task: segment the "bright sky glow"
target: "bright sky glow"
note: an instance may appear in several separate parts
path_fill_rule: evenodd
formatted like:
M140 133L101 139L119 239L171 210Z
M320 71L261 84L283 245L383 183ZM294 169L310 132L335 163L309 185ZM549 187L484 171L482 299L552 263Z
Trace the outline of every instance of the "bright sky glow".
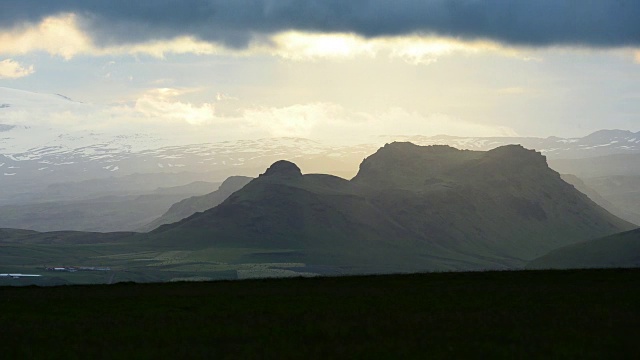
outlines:
M504 136L508 135L541 136L579 136L601 128L640 130L640 50L632 46L613 47L513 45L486 39L466 39L417 33L367 37L350 32L291 30L256 35L246 46L233 47L214 40L204 40L195 33L125 42L103 42L86 29L85 20L71 11L44 16L40 21L0 28L0 87L18 89L39 93L63 94L84 103L87 107L58 109L43 118L36 104L28 108L4 107L0 123L46 121L59 126L107 128L123 128L124 124L164 128L168 134L188 128L219 140L248 137L293 136L323 139L357 140L366 136L392 134Z

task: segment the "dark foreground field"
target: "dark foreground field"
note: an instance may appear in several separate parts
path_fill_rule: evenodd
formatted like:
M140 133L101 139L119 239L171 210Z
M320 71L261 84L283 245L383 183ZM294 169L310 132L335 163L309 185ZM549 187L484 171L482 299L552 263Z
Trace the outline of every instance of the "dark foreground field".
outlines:
M547 271L462 273L215 282L208 283L122 284L86 286L0 288L0 353L3 358L191 358L195 357L218 358L394 358L463 357L506 358L636 358L640 352L640 270L589 270L585 271Z

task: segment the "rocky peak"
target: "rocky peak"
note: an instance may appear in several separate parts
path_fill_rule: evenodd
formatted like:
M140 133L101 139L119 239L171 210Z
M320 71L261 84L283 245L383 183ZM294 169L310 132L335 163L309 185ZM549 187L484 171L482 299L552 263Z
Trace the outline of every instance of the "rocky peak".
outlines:
M504 145L491 150L486 153L486 158L495 160L505 166L512 167L513 170L520 166L538 166L547 168L546 157L539 152L534 150L525 149L522 145Z
M261 177L266 176L292 177L297 177L302 176L301 171L297 165L289 161L283 160L279 160L271 165L266 171L265 173L260 175Z

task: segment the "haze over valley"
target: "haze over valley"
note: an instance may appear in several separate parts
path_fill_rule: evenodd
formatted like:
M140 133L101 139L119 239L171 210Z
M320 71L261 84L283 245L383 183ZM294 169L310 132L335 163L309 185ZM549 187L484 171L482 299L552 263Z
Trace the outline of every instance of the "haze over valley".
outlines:
M0 355L6 359L70 358L283 359L436 358L629 358L639 353L640 273L640 1L632 0L127 0L0 0Z
M43 7L11 0L0 18L0 223L2 230L0 272L42 275L29 280L54 283L185 280L428 271L459 271L545 267L570 267L635 266L635 260L619 255L637 252L629 241L640 221L639 57L636 17L640 8L625 1L604 5L588 2L575 17L574 5L485 2L402 2L356 1L341 5L332 1L308 1L297 4L252 0L241 6L233 2L196 0L187 4L140 2L107 10L96 2L62 2ZM589 261L577 261L578 254L609 241L620 250ZM66 271L80 267L107 271Z

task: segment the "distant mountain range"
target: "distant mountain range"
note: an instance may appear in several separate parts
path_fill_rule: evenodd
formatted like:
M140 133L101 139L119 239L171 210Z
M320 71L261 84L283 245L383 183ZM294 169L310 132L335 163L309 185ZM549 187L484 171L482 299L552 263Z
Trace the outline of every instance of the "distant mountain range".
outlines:
M640 224L640 134L622 130L602 130L581 138L413 136L379 136L359 144L340 145L300 138L273 138L192 144L188 137L164 138L155 133L99 131L67 126L62 122L20 118L20 110L35 108L40 116L75 109L81 113L91 106L60 95L35 94L0 87L0 226L44 231L59 230L105 231L152 231L147 234L121 233L103 234L80 232L39 233L8 229L0 231L0 242L10 242L0 263L28 260L36 265L40 250L24 249L15 244L70 244L115 243L119 245L86 250L82 254L106 254L120 248L116 263L132 266L128 256L138 261L156 261L163 270L143 279L164 279L161 271L178 263L174 276L204 267L226 276L238 266L267 268L275 274L317 274L443 270L508 269L531 267L635 266L637 232L619 233ZM58 254L72 253L71 259L82 259L67 247ZM148 275L146 264L140 270Z
M267 139L165 147L135 151L106 142L82 147L73 147L73 143L36 147L23 152L12 152L6 147L0 158L0 203L16 203L21 194L43 192L49 185L95 179L106 179L136 174L152 174L160 180L168 176L180 177L183 184L195 181L221 181L232 175L255 176L263 169L275 161L284 159L295 162L307 173L329 173L348 178L354 175L361 160L380 146L387 140L351 146L328 145L307 139L287 138ZM561 172L590 176L602 176L608 174L640 175L640 135L626 131L601 131L580 139L538 138L463 138L446 136L424 137L393 137L400 140L410 140L420 145L444 144L463 149L486 151L496 147L511 144L520 144L526 148L538 150L549 158L551 166ZM12 136L15 130L11 129L2 133L5 138ZM160 186L175 186L177 183L167 183ZM20 134L28 137L28 130ZM137 141L134 136L130 141Z
M174 186L196 181L221 181L233 175L256 176L265 168L277 160L284 159L294 162L306 173L326 173L348 178L355 176L361 160L386 143L397 141L407 141L420 145L448 145L461 149L485 151L504 145L515 144L539 151L549 159L551 167L561 172L586 177L610 175L640 175L640 134L622 130L602 130L581 138L488 137L422 136L386 135L373 138L361 144L338 145L301 138L273 138L189 144L189 138L176 136L168 138L152 133L87 130L95 127L64 127L64 122L46 121L37 118L16 120L21 113L33 110L34 116L46 117L50 113L73 111L83 113L83 108L93 106L74 101L62 95L39 94L0 87L0 194L0 204L15 204L31 202L25 195L44 192L49 185L99 179L114 179L136 174L152 174L156 178L154 186ZM151 191L156 187L149 187L144 191Z
M394 142L384 146L361 162L357 175L350 180L327 174L303 174L297 164L284 160L277 161L257 178L231 178L216 191L180 202L148 226L153 227L187 215L180 221L164 224L149 233L38 232L9 229L0 229L0 271L39 274L50 265L71 265L90 269L96 267L113 269L110 273L101 272L44 274L54 283L112 282L116 275L120 281L153 281L227 279L273 276L292 276L429 271L457 271L554 267L574 267L634 265L637 232L623 233L637 227L604 210L548 166L545 157L538 152L515 145L502 146L488 151L459 150L445 145L420 146L406 142ZM597 257L602 248L607 256ZM164 194L176 193L168 188Z
M367 144L338 146L300 138L276 138L164 147L134 151L126 144L119 144L103 139L90 139L93 145L76 147L74 143L78 138L72 138L67 142L61 140L54 145L40 145L21 152L16 152L6 145L0 156L0 181L7 184L18 183L45 176L49 179L48 183L72 181L128 175L135 173L172 173L181 172L233 174L238 173L252 174L281 158L297 162L307 172L355 173L357 166L362 159L387 141L409 141L419 145L448 145L461 149L486 151L502 145L518 144L530 149L534 149L551 159L582 159L617 154L640 155L640 134L617 130L603 130L582 138L575 139L545 138L469 138L446 136L423 137L415 136L380 137ZM4 143L10 140L30 142L29 129L18 131L14 127L2 133ZM120 141L135 143L140 139L134 136Z
M191 216L177 223L162 226L144 237L146 243L161 247L180 246L187 248L230 247L272 249L261 258L269 262L293 261L312 265L337 267L346 272L373 272L435 270L513 269L523 267L526 263L555 249L591 238L615 233L636 227L607 212L560 178L558 174L549 168L542 154L516 146L503 146L487 152L458 150L448 146L419 146L409 143L393 143L385 146L363 161L357 175L350 181L329 175L314 174L302 175L296 164L286 161L275 162L264 174L249 183L215 208Z

